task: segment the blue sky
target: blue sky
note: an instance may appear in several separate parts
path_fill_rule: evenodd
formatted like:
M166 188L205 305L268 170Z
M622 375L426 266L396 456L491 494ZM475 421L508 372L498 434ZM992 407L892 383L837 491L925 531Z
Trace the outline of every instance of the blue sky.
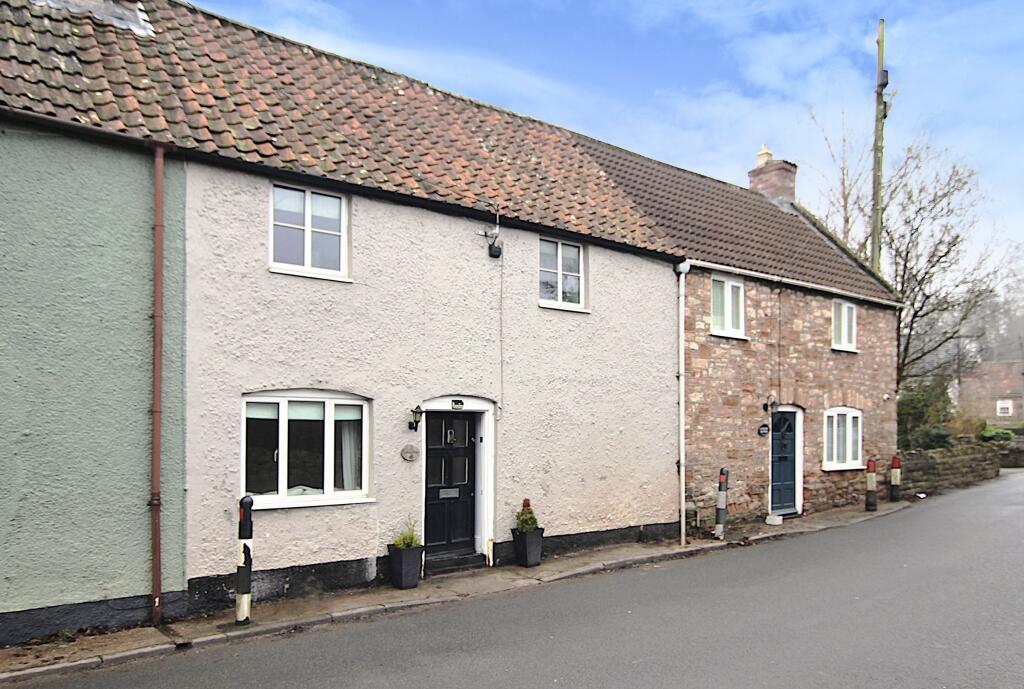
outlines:
M815 117L830 135L838 136L844 123L855 141L870 142L873 109L874 37L878 16L887 20L887 64L896 98L887 125L887 147L893 151L922 135L978 170L984 197L977 247L993 233L1001 239L1024 240L1024 6L1017 0L982 2L828 2L813 0L597 0L589 3L567 0L420 0L361 2L314 0L198 0L203 7L313 45L429 81L436 86L564 126L686 168L742 185L762 143L800 166L797 196L812 209L821 210L821 192L831 168Z

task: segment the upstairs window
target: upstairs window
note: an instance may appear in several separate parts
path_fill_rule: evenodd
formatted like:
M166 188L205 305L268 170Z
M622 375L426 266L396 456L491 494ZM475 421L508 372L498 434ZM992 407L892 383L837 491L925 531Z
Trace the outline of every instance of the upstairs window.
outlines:
M712 334L730 337L745 338L745 290L743 281L732 277L712 276L711 310L711 330Z
M247 395L243 401L243 438L242 493L254 496L254 508L290 507L367 501L368 451L368 405L364 400L307 391L299 391L293 395Z
M834 300L832 315L832 349L855 352L857 351L856 340L857 335L856 306L852 303L840 300Z
M862 412L856 409L845 407L835 407L827 410L825 414L823 469L828 470L851 469L863 469L862 446Z
M346 203L343 197L274 184L270 247L270 271L339 280L348 278L348 236Z
M996 409L996 415L1000 417L1008 417L1013 416L1013 400L1008 399L997 400Z
M540 239L539 279L539 300L541 305L558 305L580 310L584 302L583 247L578 244L560 241Z

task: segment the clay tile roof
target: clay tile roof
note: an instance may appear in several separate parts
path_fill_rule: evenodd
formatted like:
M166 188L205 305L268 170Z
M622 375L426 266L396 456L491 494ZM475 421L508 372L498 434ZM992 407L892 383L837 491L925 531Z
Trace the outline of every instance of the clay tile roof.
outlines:
M686 257L784 277L876 299L892 300L892 292L797 209L784 209L759 194L668 165L562 128L439 90L426 83L269 34L173 0L0 0L0 105L206 153L478 210L492 210L496 201L507 218L595 237L672 257Z

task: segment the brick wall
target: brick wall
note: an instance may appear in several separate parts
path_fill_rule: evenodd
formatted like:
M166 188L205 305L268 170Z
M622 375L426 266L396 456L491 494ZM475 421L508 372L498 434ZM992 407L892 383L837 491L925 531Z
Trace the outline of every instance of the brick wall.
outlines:
M983 418L991 425L1011 427L1024 426L1024 362L984 362L962 377L959 394L959 406L961 411L971 416ZM1003 399L1012 400L1013 412L1009 417L996 415L996 402Z
M747 341L711 335L711 271L692 269L686 280L687 493L702 524L712 520L719 467L730 467L729 509L733 518L763 518L768 512L770 438L758 437L757 427L770 419L761 406L771 397L779 403L803 408L804 508L805 514L862 500L864 471L822 471L824 411L833 406L850 406L863 412L863 456L891 457L896 449L895 310L857 303L858 354L831 350L832 297L747 278L745 308Z

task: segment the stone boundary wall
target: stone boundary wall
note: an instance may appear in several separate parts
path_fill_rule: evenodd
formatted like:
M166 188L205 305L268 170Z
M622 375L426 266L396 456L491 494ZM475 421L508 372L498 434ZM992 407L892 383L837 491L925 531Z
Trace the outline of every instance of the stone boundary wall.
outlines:
M902 498L913 499L916 493L923 492L930 496L954 488L966 487L998 476L1001 468L1024 467L1024 442L1017 440L1006 442L987 442L963 438L955 441L951 448L906 451L901 453L902 479ZM813 480L805 475L805 515L851 504L863 504L867 473L858 470L855 480L848 481L842 494L832 504L807 500L808 491L818 490ZM734 509L734 486L729 487L729 522L735 524L762 521L767 515L763 510ZM891 458L877 458L878 497L881 502L888 499L889 477ZM698 524L693 503L689 503L687 516L688 528L709 530L713 525L713 516L702 514Z
M1010 454L1010 443L959 440L950 448L930 450L916 450L903 453L902 467L903 471L902 490L904 497L912 497L915 493L922 492L930 495L943 492L951 488L959 488L997 477L1004 457ZM880 480L880 484L888 484L888 462L885 462L886 473L884 481Z
M1007 446L1005 450L1000 456L1000 464L1002 468L1024 468L1024 437L1019 436L1009 442L999 444Z

